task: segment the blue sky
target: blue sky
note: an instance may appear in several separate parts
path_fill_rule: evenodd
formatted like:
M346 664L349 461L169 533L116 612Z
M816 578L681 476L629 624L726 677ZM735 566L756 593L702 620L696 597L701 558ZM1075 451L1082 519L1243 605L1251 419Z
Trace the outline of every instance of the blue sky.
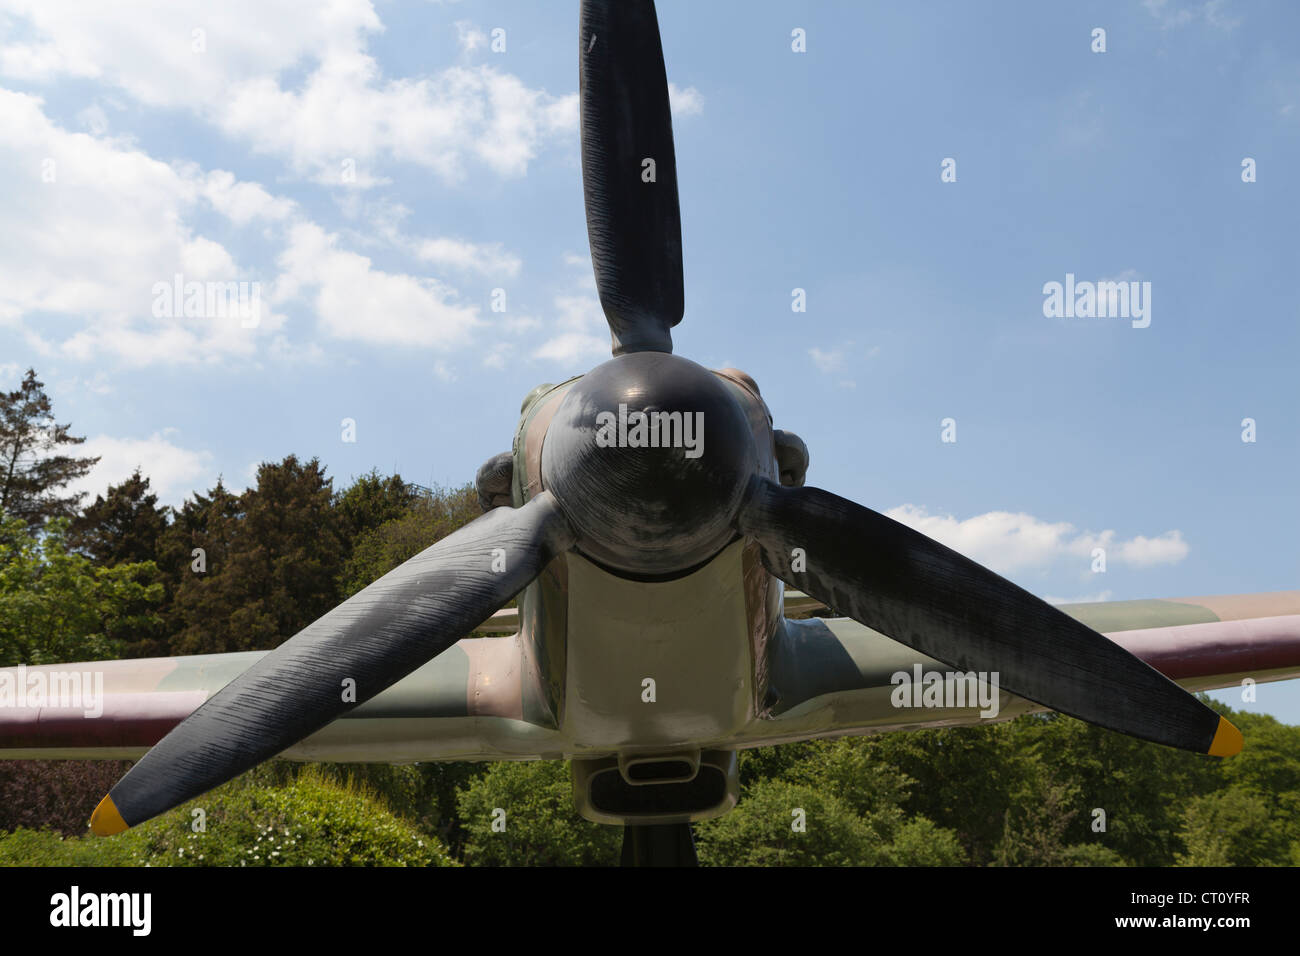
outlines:
M757 378L778 422L810 445L810 482L906 520L1051 599L1120 599L1294 589L1300 585L1300 449L1295 210L1300 207L1300 9L1289 3L930 4L659 2L659 13L674 101L686 275L686 319L673 333L677 352L709 366L736 365ZM577 3L514 2L174 2L0 2L0 289L0 388L35 365L58 411L105 461L86 487L97 492L139 463L171 504L217 480L243 488L259 461L318 455L339 482L377 467L421 483L461 484L510 441L521 398L535 385L585 371L609 356L587 252L576 129ZM1075 279L1150 282L1150 326L1136 329L1127 318L1046 318L1043 285ZM184 280L259 282L260 322L154 314L154 285ZM1300 723L1300 687L1261 686L1257 708ZM1096 546L1107 548L1107 572L1091 571ZM941 442L942 419L956 420L956 442ZM356 420L356 442L342 442L342 419ZM1255 419L1256 442L1242 442L1242 419ZM807 311L791 311L793 289L805 289ZM940 181L945 158L956 160L956 182ZM806 31L806 53L791 51L794 29ZM1106 52L1092 52L1094 28L1105 29ZM1256 182L1241 181L1244 158L1255 160ZM506 312L491 310L493 289L505 290Z

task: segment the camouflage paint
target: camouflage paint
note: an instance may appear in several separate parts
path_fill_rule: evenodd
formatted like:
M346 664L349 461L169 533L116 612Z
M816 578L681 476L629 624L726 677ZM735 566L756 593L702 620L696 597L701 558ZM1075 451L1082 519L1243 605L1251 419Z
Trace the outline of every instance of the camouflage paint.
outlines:
M526 709L525 649L536 645L523 637L467 639L362 706L285 752L289 759L388 762L469 759L549 759L618 753L618 726L603 739L574 740L574 724L542 725L515 717ZM900 712L891 705L889 675L919 663L927 670L948 668L847 618L786 621L769 646L772 687L777 700L771 717L754 713L728 738L694 743L722 748L743 748L812 738L980 723L977 708ZM138 758L177 722L265 652L45 666L49 669L100 669L104 672L105 714L96 720L50 708L0 708L0 758ZM1235 686L1246 676L1260 683L1300 677L1300 614L1152 628L1123 628L1133 617L1124 617L1110 637L1190 690ZM1235 597L1235 612L1291 606L1296 592ZM1043 708L1005 693L1000 698L999 721ZM672 671L699 676L700 652L685 645ZM718 630L683 625L682 645L716 642ZM737 665L758 669L746 638L729 623L733 647L746 646L745 659L734 651ZM637 708L653 707L632 693L617 703L637 717ZM581 678L589 687L614 672L584 669ZM1135 604L1183 604L1179 602L1120 602L1130 615ZM665 732L655 739L678 740L680 733Z

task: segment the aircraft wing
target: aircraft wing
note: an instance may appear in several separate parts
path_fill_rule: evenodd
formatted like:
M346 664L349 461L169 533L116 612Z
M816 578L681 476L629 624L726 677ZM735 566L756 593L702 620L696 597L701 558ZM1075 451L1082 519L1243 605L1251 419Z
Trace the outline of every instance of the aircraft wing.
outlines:
M528 657L517 634L503 637L466 638L391 687L281 754L285 758L318 761L403 763L435 759L509 759L561 754L554 730L523 720L523 673ZM255 652L0 668L0 759L138 759L196 708L268 652ZM513 622L514 608L479 629L491 633Z
M950 668L847 618L786 619L772 665L772 683L779 697L770 719L753 727L742 746L755 746L809 738L971 724L1006 719L1048 709L999 689L995 717L982 716L983 706L935 706L898 706L912 701L893 678L897 674L947 673ZM1300 678L1300 590L1256 594L1060 605L1061 610L1101 632L1191 692L1241 685L1246 678L1259 683ZM823 606L798 592L787 596L787 613L811 613Z
M525 674L531 666L526 643L514 635L467 638L372 699L280 755L299 760L396 763L433 760L558 758L575 754L557 727L524 719ZM257 652L0 668L0 759L138 759L200 704L267 652ZM971 724L1045 710L1033 703L999 690L995 717L982 717L978 700L961 706L896 707L894 674L947 670L946 666L847 618L786 619L772 647L771 682L777 696L773 709L730 740L699 742L715 748L738 749L810 738ZM1065 605L1061 609L1105 634L1190 691L1239 685L1247 677L1259 683L1300 677L1300 591L1265 594ZM481 634L514 631L518 612L505 608L479 629ZM812 614L822 606L799 592L786 593L786 615Z

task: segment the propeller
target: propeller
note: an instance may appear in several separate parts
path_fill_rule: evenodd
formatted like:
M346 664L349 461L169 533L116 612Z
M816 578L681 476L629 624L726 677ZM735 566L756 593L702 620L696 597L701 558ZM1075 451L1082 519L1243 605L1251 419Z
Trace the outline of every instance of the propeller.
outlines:
M169 733L113 787L91 816L94 833L111 834L177 806L283 751L384 690L463 637L536 578L550 560L571 549L623 575L656 581L690 572L741 535L757 541L771 574L898 641L962 671L997 671L1001 687L1049 708L1147 740L1222 757L1239 751L1240 731L1178 686L1108 639L973 561L871 510L816 488L783 487L760 474L764 462L789 485L802 485L808 452L798 438L781 432L768 448L758 447L748 413L723 378L672 352L670 330L683 316L680 222L668 90L652 0L584 0L581 10L580 69L583 178L590 245L601 303L610 327L614 357L569 386L546 431L541 457L541 491L520 508L507 507L509 460L499 455L479 474L489 512L400 566L313 623L227 685ZM629 830L623 857L630 862L690 862L694 855L688 826ZM652 419L657 438L651 444L625 440ZM685 443L659 442L661 425ZM794 549L801 549L807 563L794 570Z
M171 731L116 784L92 814L91 829L101 836L119 832L195 797L279 753L384 690L463 637L532 581L552 558L568 548L574 537L550 492L544 492L520 509L496 508L392 570L275 649L217 693Z
M580 19L580 100L583 180L588 235L600 301L610 329L614 355L640 351L672 352L671 328L680 321L684 311L680 217L668 87L655 8L652 0L583 0Z

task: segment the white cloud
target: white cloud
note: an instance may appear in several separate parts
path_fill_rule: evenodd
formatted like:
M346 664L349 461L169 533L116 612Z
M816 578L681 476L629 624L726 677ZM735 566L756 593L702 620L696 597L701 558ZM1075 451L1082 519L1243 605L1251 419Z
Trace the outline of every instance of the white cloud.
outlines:
M501 243L480 244L449 238L424 239L418 243L416 250L417 258L432 264L463 271L510 278L517 276L522 265L518 257L506 251Z
M513 333L520 333L534 330L543 327L543 321L535 316L525 315L514 315L503 317L494 317L494 322L500 323L504 328Z
M503 342L497 342L490 346L488 352L482 360L483 367L499 370L504 369L514 351L514 347L511 343Z
M1184 559L1190 550L1179 530L1172 530L1153 538L1147 538L1141 535L1120 544L1117 557L1121 562L1140 567L1176 563Z
M1106 549L1107 561L1139 567L1176 563L1184 559L1189 550L1179 530L1172 530L1151 539L1140 536L1126 540L1117 539L1114 530L1079 533L1069 522L1045 522L1029 514L995 511L960 520L950 515L929 513L924 507L905 504L885 512L887 516L917 530L999 573L1046 568L1061 560L1072 559L1088 568L1094 548Z
M109 486L126 480L138 468L149 478L151 489L164 504L179 505L188 494L211 478L212 456L209 452L183 448L169 440L166 433L173 430L165 429L145 439L119 438L103 435L90 438L74 451L79 457L98 456L102 459L87 476L72 483L69 487L75 492L88 492L88 501L106 492Z
M455 23L458 35L458 45L462 52L471 54L488 44L488 35L470 21L462 20Z
M0 72L30 81L48 81L63 76L87 77L120 87L146 106L189 108L218 104L237 85L260 76L274 76L314 57L361 48L366 34L384 29L369 0L331 0L314 8L308 16L298 0L224 0L219 5L197 0L122 0L108 5L95 0L0 0L0 10L14 16L13 39L0 42Z
M451 181L462 177L471 163L481 164L503 176L520 176L545 142L576 130L577 95L552 96L490 66L453 66L426 77L386 78L366 49L369 36L385 29L369 0L334 0L305 14L299 0L246 0L100 3L96 0L72 0L59 4L38 0L0 0L0 13L12 14L15 39L0 42L0 72L33 83L80 76L118 87L146 106L188 110L253 149L284 158L298 174L327 183L343 183L343 163L351 159L358 188L385 181L374 167L384 161L415 163ZM480 33L467 25L460 43L478 45ZM698 92L682 91L686 109L698 109Z
M845 354L844 349L834 349L824 350L814 347L809 349L809 354L820 371L827 374L832 374L840 371L844 368Z
M1142 5L1150 15L1158 20L1162 29L1178 28L1201 19L1210 27L1226 32L1230 31L1240 24L1240 18L1234 18L1226 12L1227 0L1205 0L1199 3L1185 3L1178 0L1142 0Z
M856 381L842 377L846 372L851 374L853 370L850 360L854 357L853 342L841 346L824 350L816 347L808 349L808 353L820 372L825 376L834 378L837 386L843 388L856 388ZM879 354L880 346L874 346L865 352L867 358L873 358Z
M680 88L670 81L668 85L670 102L670 110L674 119L700 114L703 110L704 98L695 87Z
M284 157L296 171L322 182L340 183L345 162L354 161L358 186L374 181L372 164L389 160L418 164L453 182L463 177L470 162L477 161L502 176L522 176L544 142L553 136L576 128L576 94L560 98L526 87L518 78L487 66L470 67L454 66L428 78L382 81L375 61L362 53L332 53L297 91L283 89L276 78L268 76L248 81L235 90L215 120L226 133L245 139L253 149Z
M535 358L571 365L590 359L610 356L610 342L608 327L598 301L594 298L586 296L560 295L553 300L558 315L555 325L557 332L534 351Z
M299 298L310 298L322 331L335 338L385 345L412 345L445 348L466 343L479 323L477 306L457 304L455 290L434 279L375 270L369 257L338 248L336 235L327 233L318 224L303 222L291 227L288 244L278 261L283 271L276 284L276 302L284 302Z
M238 321L153 316L154 285L182 273L186 280L235 281L256 279L219 243L198 233L186 222L208 206L233 218L279 208L257 188L236 183L232 175L216 172L205 178L195 167L173 167L150 157L124 141L65 131L46 118L39 98L0 89L0 179L16 186L0 193L0 324L27 323L28 343L39 355L64 353L80 359L106 354L136 365L162 359L181 362L250 354L255 350L258 330L242 329ZM85 325L70 334L46 331L36 324L45 313L73 315ZM260 332L276 331L282 319L264 314Z
M0 322L21 328L33 353L92 362L110 358L132 365L198 363L256 356L260 345L277 358L320 357L312 344L290 345L284 334L289 319L277 308L301 300L314 309L320 330L334 338L385 344L449 347L468 343L479 308L459 302L455 290L436 279L381 271L366 256L347 250L335 236L304 217L297 204L222 170L204 171L194 163L163 164L123 141L67 132L45 117L38 98L0 90L0 177L23 186L0 195ZM182 282L244 282L260 286L259 324L246 329L239 316L198 318L158 311L158 288L171 286L179 274ZM392 226L380 238L442 267L511 278L520 272L521 262L498 242L477 244L457 239L408 239ZM262 237L280 245L278 277L264 280L241 264L227 248L189 225L210 209L237 228L259 228ZM72 323L52 323L46 314L72 316ZM41 181L47 169L53 181Z
M214 208L239 227L255 221L281 222L294 214L296 207L294 202L284 198L274 197L258 184L247 182L237 182L231 173L221 170L216 170L199 180L202 194Z

